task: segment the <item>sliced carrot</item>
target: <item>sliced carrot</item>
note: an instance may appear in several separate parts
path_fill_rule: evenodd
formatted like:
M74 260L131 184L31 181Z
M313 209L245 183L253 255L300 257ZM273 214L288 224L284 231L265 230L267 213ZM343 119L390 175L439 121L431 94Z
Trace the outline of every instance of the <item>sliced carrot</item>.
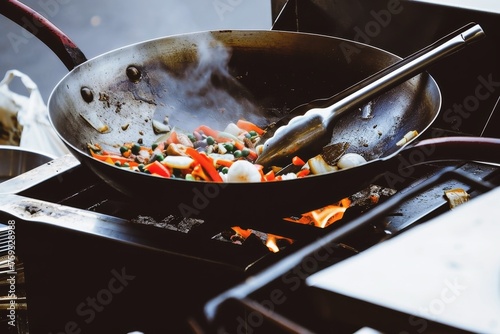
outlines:
M229 167L235 162L231 160L220 159L216 159L215 161L216 165L219 165L225 167Z
M265 130L264 130L253 123L249 121L241 119L237 121L236 125L241 129L249 132L250 131L254 131L259 135L261 135L265 133Z
M134 160L127 158L124 157L120 155L110 154L98 154L96 153L92 150L90 150L92 157L98 160L106 162L113 164L116 162L125 163L132 163L135 161Z

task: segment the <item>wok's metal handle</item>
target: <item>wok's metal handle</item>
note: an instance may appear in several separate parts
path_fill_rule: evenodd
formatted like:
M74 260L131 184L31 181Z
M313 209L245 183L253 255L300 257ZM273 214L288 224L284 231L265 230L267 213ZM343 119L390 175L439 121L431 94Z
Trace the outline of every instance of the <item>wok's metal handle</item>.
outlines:
M422 72L431 65L444 58L460 50L466 46L484 37L485 34L482 28L476 23L469 23L461 28L445 36L426 47L420 50L350 87L338 94L327 100L325 105L332 105L325 109L325 113L331 118L330 114L333 110L337 116L344 111L360 105L367 102L375 96L388 90Z
M2 0L0 3L0 13L28 31L50 48L59 58L70 71L78 65L84 63L87 59L83 53L73 41L57 27L33 9L16 0Z

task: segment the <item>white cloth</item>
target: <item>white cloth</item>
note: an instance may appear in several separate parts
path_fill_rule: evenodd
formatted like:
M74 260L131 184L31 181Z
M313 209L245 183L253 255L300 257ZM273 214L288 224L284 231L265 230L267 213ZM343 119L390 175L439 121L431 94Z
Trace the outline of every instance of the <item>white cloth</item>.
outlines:
M6 73L4 78L0 83L0 109L17 115L17 121L22 127L22 131L19 146L23 148L44 154L54 157L58 157L70 153L49 122L48 114L48 110L39 91L38 86L25 74L17 70L11 70ZM29 93L25 96L17 93L10 90L9 85L14 78L19 78Z

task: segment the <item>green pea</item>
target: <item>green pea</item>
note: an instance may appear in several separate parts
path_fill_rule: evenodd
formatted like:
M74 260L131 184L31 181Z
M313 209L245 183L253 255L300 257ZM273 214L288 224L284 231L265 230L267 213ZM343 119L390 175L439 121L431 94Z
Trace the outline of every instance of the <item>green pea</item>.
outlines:
M229 168L227 167L223 167L221 170L221 171L223 174L227 174L229 170Z
M249 132L250 136L253 137L257 136L257 135L256 131L252 130L250 131Z
M206 139L208 145L213 145L215 142L215 140L212 136L208 136Z
M153 151L154 150L158 147L158 144L157 143L153 143L151 147Z
M141 146L138 144L134 144L131 149L132 153L134 154L138 154L141 149Z
M231 143L226 143L225 142L224 147L228 152L230 152L234 151L234 145Z
M247 157L250 153L250 150L246 148L245 148L241 150L241 153L243 157Z
M196 137L192 134L189 134L187 135L191 142L193 142L193 143L197 141Z
M121 163L118 161L117 160L114 164L115 166L120 167L121 167Z
M126 168L130 167L130 164L126 162L122 164L122 167L128 167Z
M233 153L233 154L235 158L239 158L243 156L242 151L240 150L235 150Z
M121 146L120 149L120 151L122 154L128 151L129 149L129 148L125 146Z

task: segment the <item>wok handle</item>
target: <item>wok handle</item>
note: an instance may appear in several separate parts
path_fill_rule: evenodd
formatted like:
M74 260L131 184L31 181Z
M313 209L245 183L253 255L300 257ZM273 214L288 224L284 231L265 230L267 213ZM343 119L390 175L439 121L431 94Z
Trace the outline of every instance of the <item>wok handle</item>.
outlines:
M430 161L437 160L453 160L476 161L492 163L500 163L500 139L496 138L457 136L453 136L451 137L441 137L423 140L415 144L413 148L422 151L423 147L428 152ZM411 150L407 153L411 154Z
M495 138L458 136L440 137L422 140L412 145L408 146L392 155L382 159L379 171L387 170L396 175L404 176L411 172L413 166L425 163L444 161L475 161L479 162L500 164L500 139Z
M59 58L69 70L83 63L87 60L85 56L82 52L70 38L54 25L40 14L31 8L16 0L2 0L0 3L0 13L28 31L50 48Z
M485 33L479 24L472 22L441 38L435 42L380 71L326 100L327 110L334 110L338 114L363 103L369 102L374 96L390 89L420 73L431 65L444 58L485 37Z

